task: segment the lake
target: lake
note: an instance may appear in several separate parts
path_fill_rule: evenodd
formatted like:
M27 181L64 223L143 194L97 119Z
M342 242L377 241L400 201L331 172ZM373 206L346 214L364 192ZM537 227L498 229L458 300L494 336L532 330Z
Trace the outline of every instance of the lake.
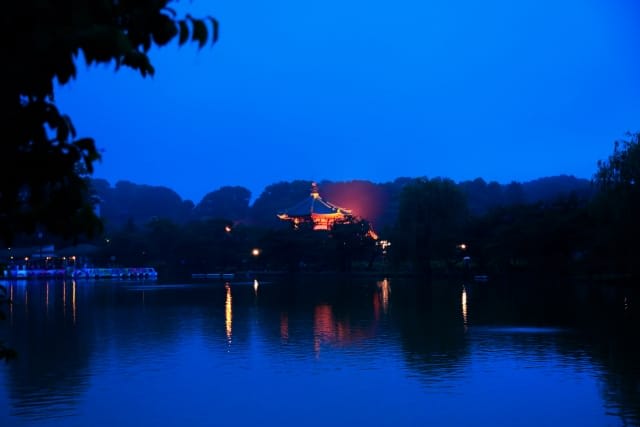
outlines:
M5 282L15 304L5 310L8 320L0 322L0 338L18 351L19 359L0 365L0 426L296 426L481 426L609 426L640 425L640 298L630 288L572 284L556 279L480 283L444 282L426 283L420 280L318 276L239 282L160 283L139 281L35 281Z

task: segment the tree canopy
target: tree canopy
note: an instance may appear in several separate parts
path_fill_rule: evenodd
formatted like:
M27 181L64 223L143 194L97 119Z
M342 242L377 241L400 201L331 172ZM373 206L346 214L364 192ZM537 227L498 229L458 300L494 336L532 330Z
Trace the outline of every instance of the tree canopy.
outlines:
M214 18L196 19L188 15L181 18L171 6L174 0L95 0L80 2L69 0L27 0L7 2L1 15L3 43L0 50L2 56L0 100L3 140L0 144L0 237L9 243L18 232L32 233L38 230L46 230L68 237L96 232L101 226L93 211L86 177L92 173L94 163L101 157L92 138L78 138L70 117L56 109L54 94L54 79L64 85L76 76L77 63L82 55L88 64L113 64L115 68L126 67L136 70L144 77L155 73L148 54L152 46L164 46L176 38L180 45L192 41L203 47L208 41L216 42L218 38L218 23Z
M463 227L467 218L467 207L465 195L451 180L438 178L430 179L416 179L404 187L400 196L400 205L394 239L397 250L397 255L409 260L416 271L431 272L431 261L436 259L447 262L455 251L456 245L461 242Z
M640 192L640 133L628 134L628 139L614 142L614 150L611 156L605 161L598 161L598 170L595 176L596 183L604 190L615 191L621 191L631 195L637 196Z
M615 142L613 152L607 160L598 162L598 170L594 176L594 180L599 189L593 208L593 213L597 221L597 226L594 230L594 238L597 244L596 249L600 259L614 261L609 268L613 270L640 272L637 261L637 257L639 252L637 243L640 236L640 226L638 219L640 212L640 133L627 134L628 139Z
M249 205L251 194L249 190L243 187L237 186L224 186L217 190L208 193L194 209L194 214L195 218L202 219L210 218L215 219L244 220L247 216L249 211Z

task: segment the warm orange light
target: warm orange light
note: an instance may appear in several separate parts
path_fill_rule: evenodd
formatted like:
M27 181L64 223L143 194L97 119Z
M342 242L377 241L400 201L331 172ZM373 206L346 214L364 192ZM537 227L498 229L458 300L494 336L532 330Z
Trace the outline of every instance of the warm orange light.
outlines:
M252 255L255 256L259 256L261 252L262 251L258 248L254 248L252 251Z
M232 229L231 228L231 227L227 225L226 227L225 225L225 232L230 233Z
M316 353L316 357L319 357L320 348L322 343L329 343L334 341L336 337L336 333L332 310L331 306L326 304L322 304L315 307L314 314L314 352Z
M76 315L77 311L76 300L76 281L72 279L72 310L73 322L75 325L76 321Z
M280 336L282 341L287 341L289 338L289 326L288 315L286 312L282 312L280 318Z
M390 288L390 281L386 278L376 284L380 291L380 296L382 300L382 311L386 314L388 309L389 303L389 297L391 289Z
M232 301L231 288L228 282L225 286L226 291L225 308L225 326L227 338L229 343L231 342L232 334Z
M462 310L463 322L465 330L466 331L468 323L468 315L467 298L467 294L466 289L463 285L462 294L462 302L461 300L462 306Z

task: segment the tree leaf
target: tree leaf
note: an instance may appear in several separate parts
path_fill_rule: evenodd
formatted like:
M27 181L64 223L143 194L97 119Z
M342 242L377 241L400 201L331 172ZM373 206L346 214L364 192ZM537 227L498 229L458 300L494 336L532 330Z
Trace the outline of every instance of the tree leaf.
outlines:
M179 30L179 45L183 45L188 41L189 37L189 33L190 33L188 24L185 20L181 20L178 22Z
M192 19L193 30L192 35L192 40L197 41L200 49L206 44L208 36L208 31L206 25L203 20L196 19Z
M208 17L211 22L212 26L212 44L214 44L218 41L219 35L219 24L218 20L212 17Z
M169 17L161 14L154 21L152 32L153 38L156 44L160 46L164 46L177 35L178 31L175 25L173 20Z

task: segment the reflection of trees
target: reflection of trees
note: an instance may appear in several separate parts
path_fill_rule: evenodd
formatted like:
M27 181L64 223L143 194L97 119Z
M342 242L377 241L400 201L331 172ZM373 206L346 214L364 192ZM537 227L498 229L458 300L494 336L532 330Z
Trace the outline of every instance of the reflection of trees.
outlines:
M391 315L394 323L398 328L404 354L410 367L425 375L427 380L438 380L459 372L466 363L466 357L469 351L465 335L465 331L461 308L461 288L443 283L422 284L402 283L393 287L393 298Z
M604 368L603 377L604 386L603 395L615 413L619 415L626 425L640 425L640 369L637 364L640 359L640 351L637 340L640 321L636 307L627 306L629 300L640 301L640 293L636 290L612 289L607 291L608 297L603 299L601 290L592 290L592 299L600 301L600 307L598 319L599 324L593 334L589 335L592 341L590 342L591 356Z
M637 362L640 358L640 349L637 345L637 335L640 319L628 302L639 300L639 291L630 289L558 283L548 279L534 282L521 280L500 286L471 285L470 300L470 315L471 331L491 332L493 328L483 329L488 326L509 326L515 329L491 334L492 351L501 346L523 354L536 354L543 358L549 357L549 349L573 366L584 364L595 369L601 368L602 394L604 400L615 414L628 424L635 425L640 422L640 373ZM519 333L524 328L532 328L535 333ZM554 327L550 331L543 327Z
M86 386L89 365L95 342L92 338L94 326L91 318L76 324L74 315L76 304L83 302L75 298L83 299L85 295L76 295L70 282L55 286L51 283L37 282L18 282L10 285L14 302L10 314L10 343L17 350L18 356L7 366L9 395L13 399L16 412L29 415L32 407L52 407L61 412L66 408L73 405Z
M74 293L72 283L47 285L34 282L11 285L15 304L9 313L10 345L19 350L19 359L7 365L7 386L16 412L29 416L42 414L41 408L51 408L62 415L84 393L89 376L115 356L118 369L136 366L144 356L146 364L157 364L159 370L193 338L205 338L212 360L228 351L258 356L267 363L283 360L307 363L316 356L332 362L346 360L354 349L358 363L370 351L373 357L387 358L400 345L406 364L422 381L446 381L465 371L471 350L486 344L494 355L509 352L545 363L557 363L570 369L595 369L603 384L603 400L631 426L640 422L640 372L636 366L640 356L636 343L638 320L634 304L638 295L625 290L566 286L554 294L542 284L530 288L523 282L509 288L496 283L467 285L466 317L469 329L465 332L461 285L440 283L425 284L393 279L385 281L341 279L331 275L314 280L298 275L296 280L261 284L256 292L251 283L232 283L227 291L223 283L210 283L200 286L158 289L140 282L120 285L81 282ZM567 328L536 334L494 330L509 326L559 326ZM111 387L120 387L121 377Z
M9 314L8 343L18 351L18 357L6 366L8 392L16 413L28 417L38 417L54 412L59 416L72 409L86 388L90 375L96 367L91 365L96 361L115 356L120 363L135 363L141 355L148 356L151 350L155 356L149 363L165 363L180 342L187 324L195 318L207 318L201 312L211 310L212 292L209 288L172 292L170 287L160 291L146 291L144 282L131 283L131 288L109 282L105 283L83 281L74 286L72 281L64 282L20 282L11 284L10 290L14 303ZM220 328L224 338L224 322ZM224 303L224 288L221 294ZM204 326L198 323L196 329Z
M323 348L340 348L357 346L377 336L379 329L383 327L383 312L381 291L371 286L371 280L357 281L344 277L327 275L322 277L302 277L275 285L260 286L257 297L259 301L257 310L251 314L254 318L253 324L260 328L260 336L264 337L264 343L274 352L294 352L299 356L319 356ZM238 295L249 294L249 290L238 287ZM236 292L234 288L233 300L236 304ZM234 322L237 318L234 304Z
M9 292L4 285L0 284L0 322L6 320L5 308L10 308L11 300L9 296ZM3 340L5 336L0 336L0 361L9 360L15 357L15 351L12 349L6 347ZM1 323L0 326L4 326L4 323Z

